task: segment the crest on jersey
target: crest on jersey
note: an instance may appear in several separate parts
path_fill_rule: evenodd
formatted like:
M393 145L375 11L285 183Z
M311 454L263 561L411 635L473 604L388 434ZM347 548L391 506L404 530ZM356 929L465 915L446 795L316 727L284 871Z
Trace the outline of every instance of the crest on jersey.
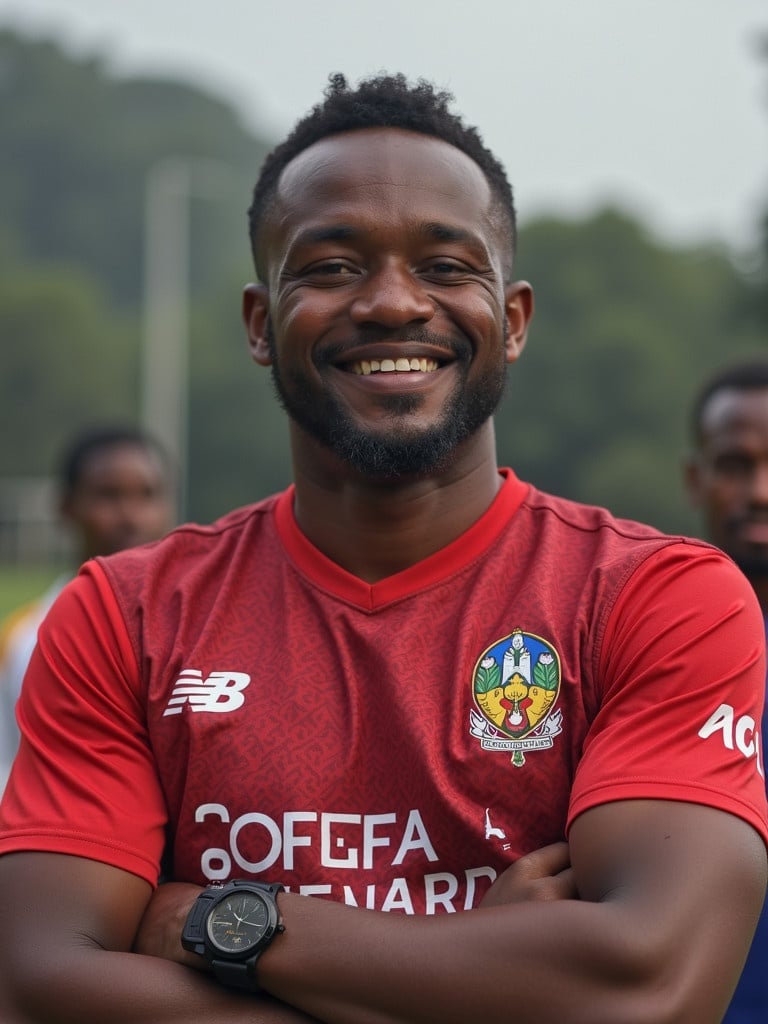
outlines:
M474 668L472 682L475 707L470 710L470 733L480 741L482 749L511 752L513 764L519 767L524 764L526 752L551 748L554 739L562 730L562 712L555 707L561 684L560 658L555 648L541 637L515 629L512 633L495 642L482 653Z

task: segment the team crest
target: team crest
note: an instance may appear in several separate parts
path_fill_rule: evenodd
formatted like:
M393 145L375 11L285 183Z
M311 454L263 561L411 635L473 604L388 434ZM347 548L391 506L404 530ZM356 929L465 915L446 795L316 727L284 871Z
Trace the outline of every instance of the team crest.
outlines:
M562 711L553 711L560 688L561 676L560 659L554 647L538 636L515 629L511 634L497 641L483 652L475 666L472 679L475 708L470 711L470 733L479 739L483 749L512 752L512 763L520 768L525 762L525 752L550 748L554 739L562 730Z

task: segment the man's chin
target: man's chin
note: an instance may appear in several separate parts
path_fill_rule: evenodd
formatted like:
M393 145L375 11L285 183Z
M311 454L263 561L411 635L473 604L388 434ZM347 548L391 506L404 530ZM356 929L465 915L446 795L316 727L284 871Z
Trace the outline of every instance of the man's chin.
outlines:
M368 434L363 436L351 432L342 437L338 436L329 440L329 446L340 459L357 470L360 474L373 480L389 481L423 476L439 470L449 460L456 447L456 442L450 443L443 432L426 436L399 438L385 437Z

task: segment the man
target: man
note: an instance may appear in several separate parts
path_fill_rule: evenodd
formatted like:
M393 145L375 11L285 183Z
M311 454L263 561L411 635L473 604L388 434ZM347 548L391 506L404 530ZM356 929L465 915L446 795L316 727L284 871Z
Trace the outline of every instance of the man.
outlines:
M88 564L44 624L21 701L22 744L2 805L0 880L4 917L0 949L3 990L30 1021L381 1022L715 1022L724 1011L749 946L766 880L766 816L756 728L764 666L757 602L743 577L719 551L544 494L496 466L492 416L506 373L524 349L533 304L531 286L513 277L514 209L502 167L429 85L383 75L352 90L336 75L325 98L266 161L252 198L251 237L260 284L247 287L242 306L253 358L271 370L290 425L295 484L286 492L204 527L184 526L158 545ZM163 857L168 881L153 894Z
M768 634L768 360L755 360L725 368L705 383L694 401L691 417L693 452L686 465L686 481L691 500L701 511L711 540L730 555L748 578L760 604ZM768 1017L768 911L764 907L747 962L725 1019L728 1024L763 1024ZM764 710L761 734L765 738L768 716Z
M142 432L131 427L115 426L87 430L71 441L62 457L59 472L58 508L61 519L73 536L77 566L93 557L110 554L160 537L173 526L173 503L166 459L158 444ZM22 681L37 638L39 625L71 574L67 573L57 578L43 596L13 613L0 627L0 791L4 784L19 741L14 712Z

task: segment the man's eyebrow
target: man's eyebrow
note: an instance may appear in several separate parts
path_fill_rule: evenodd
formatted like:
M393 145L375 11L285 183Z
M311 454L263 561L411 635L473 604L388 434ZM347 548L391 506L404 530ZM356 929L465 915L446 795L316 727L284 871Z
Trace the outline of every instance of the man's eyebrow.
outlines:
M423 234L433 240L444 242L472 243L477 244L479 239L474 233L462 228L452 225L440 222L426 222L421 229Z
M309 245L327 242L347 241L360 235L360 230L350 225L340 224L307 228L301 231L296 238L296 245Z
M346 224L335 224L304 228L296 237L296 245L309 245L327 242L342 242L361 237L366 232L355 226ZM475 233L463 228L442 222L436 222L430 221L420 225L419 230L422 235L431 240L442 242L449 242L471 244L477 245L479 241L478 237Z

